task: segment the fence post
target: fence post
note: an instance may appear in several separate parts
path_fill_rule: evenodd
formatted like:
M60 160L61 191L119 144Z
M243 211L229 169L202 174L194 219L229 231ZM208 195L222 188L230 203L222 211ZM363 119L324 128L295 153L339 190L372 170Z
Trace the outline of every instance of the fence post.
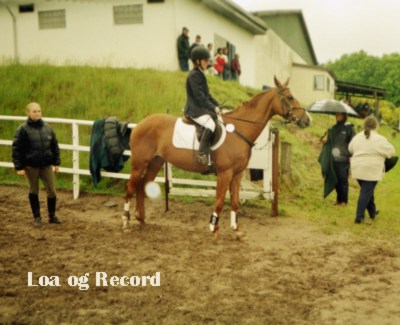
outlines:
M77 123L72 123L72 134L73 156L73 197L75 200L79 198L80 190L80 178L79 171L80 167L79 162L79 127Z
M168 212L169 210L169 194L170 190L169 177L169 169L168 162L165 162L164 165L164 170L165 182L164 186L165 192L165 212Z
M279 174L279 129L275 128L271 130L271 131L273 135L273 139L272 160L272 190L273 196L272 194L271 215L272 217L276 217L279 216L278 208Z
M291 144L287 142L282 142L281 145L281 162L280 160L281 166L281 175L284 176L288 176L290 179L291 175Z

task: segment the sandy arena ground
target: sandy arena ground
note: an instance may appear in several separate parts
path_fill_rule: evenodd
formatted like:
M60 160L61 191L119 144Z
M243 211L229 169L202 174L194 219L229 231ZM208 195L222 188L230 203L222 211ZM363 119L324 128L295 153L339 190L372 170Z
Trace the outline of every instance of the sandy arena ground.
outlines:
M266 217L266 210L245 207L240 215L240 223L247 236L245 240L238 240L229 228L229 209L225 208L221 221L220 239L215 242L208 229L208 220L213 208L203 203L182 203L176 200L170 202L170 212L164 213L163 201L147 201L147 225L141 229L135 220L127 232L121 231L122 198L87 194L74 201L70 192L59 192L59 216L64 222L61 226L44 223L40 229L34 228L28 204L26 188L0 186L0 323L23 324L377 324L400 324L400 250L393 243L374 241L367 244L349 234L325 235L312 225L294 217L276 218ZM153 275L160 271L160 287L107 286L95 286L95 272L105 272L110 276ZM44 275L59 275L61 287L28 287L27 272L33 272L34 279ZM84 292L67 284L68 276L80 276L89 272L89 289ZM111 200L119 203L117 207L103 206ZM45 194L41 192L42 212Z

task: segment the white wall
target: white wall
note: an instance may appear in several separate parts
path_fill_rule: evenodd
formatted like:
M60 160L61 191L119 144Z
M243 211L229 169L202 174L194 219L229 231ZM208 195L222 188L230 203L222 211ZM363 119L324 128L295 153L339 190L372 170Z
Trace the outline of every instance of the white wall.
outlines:
M300 63L305 63L305 61L284 42L279 37L275 32L269 29L265 35L256 36L255 40L256 60L255 87L261 89L263 85L274 87L274 75L283 83L290 77L290 87L293 83L293 67L292 69L293 62Z
M119 67L128 67L165 69L174 70L178 66L175 49L176 40L172 18L173 2L169 1L159 4L148 4L144 0L126 1L115 1L70 2L62 1L38 2L33 13L18 14L18 7L13 7L18 21L18 40L21 62L44 61L57 65L70 64L83 64ZM114 25L112 7L116 4L143 4L143 24L121 25ZM66 9L66 29L53 29L39 30L38 23L38 10Z
M0 64L4 60L10 60L14 59L14 48L13 25L11 16L4 5L0 5Z
M317 100L326 99L330 99L334 98L335 81L330 74L326 71L320 69L309 67L293 66L293 77L291 83L291 88L294 95L299 101L303 106L307 107L312 103ZM323 76L324 80L324 90L314 90L314 76L316 75ZM327 79L330 79L329 85L331 86L327 90Z

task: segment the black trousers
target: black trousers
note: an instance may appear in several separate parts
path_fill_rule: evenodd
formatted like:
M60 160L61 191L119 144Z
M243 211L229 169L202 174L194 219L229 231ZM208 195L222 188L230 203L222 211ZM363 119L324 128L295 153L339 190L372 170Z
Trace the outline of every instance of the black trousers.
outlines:
M376 208L374 200L374 190L377 184L377 181L373 181L357 180L360 186L360 190L357 207L356 216L356 221L362 221L365 216L365 210L367 210L371 218L374 218L376 214Z
M337 194L337 198L336 202L341 203L348 203L348 195L349 181L348 183L349 171L350 166L349 162L335 162L334 160L333 165L334 169L336 177L337 177L337 184L335 188Z
M189 66L188 59L184 58L179 58L179 63L181 71L189 71Z

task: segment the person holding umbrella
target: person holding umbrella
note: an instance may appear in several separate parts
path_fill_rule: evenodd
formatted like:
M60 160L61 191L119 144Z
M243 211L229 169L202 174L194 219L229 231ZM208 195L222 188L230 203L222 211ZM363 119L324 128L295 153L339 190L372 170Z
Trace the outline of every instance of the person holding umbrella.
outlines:
M335 189L337 194L334 205L343 206L347 206L348 202L348 198L350 159L351 155L347 147L355 134L354 126L346 121L349 114L358 115L350 106L342 102L333 100L315 102L308 110L309 112L320 113L335 114L336 120L336 124L330 128L320 140L324 144L318 160L320 162L324 179L324 199Z

